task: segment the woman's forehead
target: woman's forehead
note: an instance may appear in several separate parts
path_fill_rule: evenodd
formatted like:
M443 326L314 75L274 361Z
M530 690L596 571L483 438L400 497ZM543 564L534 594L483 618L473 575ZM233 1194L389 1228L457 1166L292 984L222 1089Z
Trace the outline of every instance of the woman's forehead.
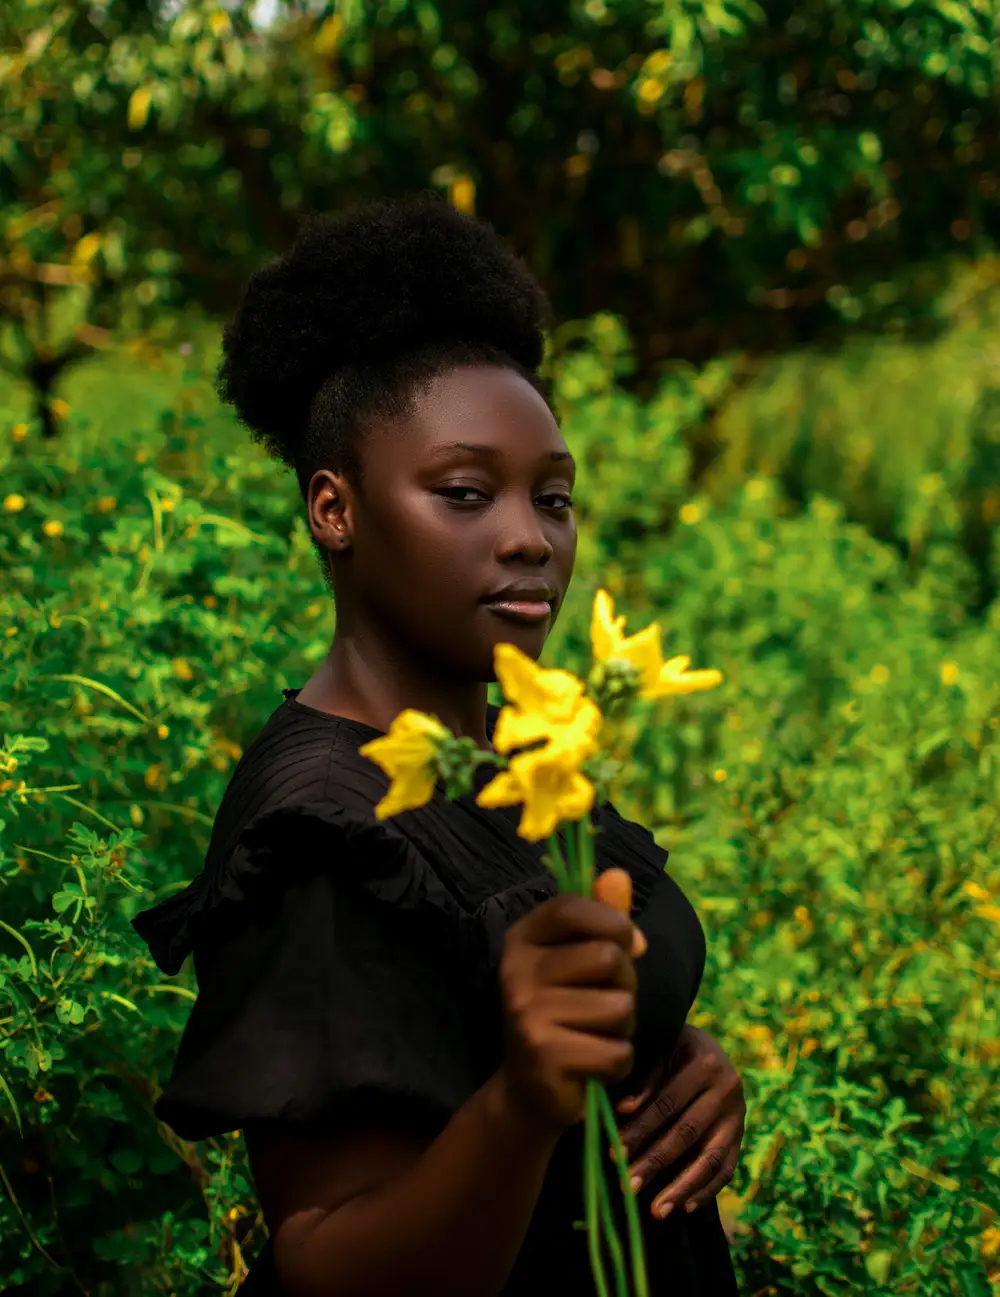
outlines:
M517 372L496 367L467 368L450 371L435 378L415 396L412 415L383 428L384 436L374 438L381 456L404 454L411 463L415 458L431 467L462 460L543 462L572 468L574 462L553 415L541 394Z

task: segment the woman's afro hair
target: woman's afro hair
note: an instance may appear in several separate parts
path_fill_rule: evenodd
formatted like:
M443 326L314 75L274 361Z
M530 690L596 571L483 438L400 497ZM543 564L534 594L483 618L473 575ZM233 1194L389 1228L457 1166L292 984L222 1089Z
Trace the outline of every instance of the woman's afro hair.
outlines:
M370 203L335 216L307 216L288 252L252 276L235 316L225 330L216 390L269 453L296 471L303 493L314 470L323 466L360 473L356 444L368 420L407 413L418 385L455 364L495 363L516 369L545 393L537 374L543 355L549 303L532 273L484 221L459 212L432 191L402 199Z

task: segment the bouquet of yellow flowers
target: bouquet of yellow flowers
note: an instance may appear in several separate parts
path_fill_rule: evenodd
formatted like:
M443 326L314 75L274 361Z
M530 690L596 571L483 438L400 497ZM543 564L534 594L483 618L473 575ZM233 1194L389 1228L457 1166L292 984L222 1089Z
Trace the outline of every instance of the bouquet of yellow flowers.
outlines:
M486 809L522 805L518 834L533 843L547 838L546 862L561 891L591 896L595 890L594 832L588 815L599 797L604 802L619 765L611 757L612 724L637 698L650 701L713 688L723 680L719 670L688 670L690 659L682 655L663 661L658 623L626 638L624 616L615 616L613 600L604 589L596 592L591 619L592 666L586 681L562 669L544 669L510 643L495 646L495 672L506 698L495 727L492 752L482 752L471 738L458 739L434 717L409 708L396 717L388 733L359 749L390 776L390 789L374 810L380 821L429 802L439 780L450 799L471 792L475 767L486 762L500 767L499 773L478 793L476 804ZM625 1254L615 1228L608 1187L601 1172L600 1141L602 1126L612 1146L625 1202L632 1292L638 1297L648 1295L640 1222L613 1107L603 1083L595 1079L588 1081L584 1135L584 1197L591 1264L598 1297L607 1297L609 1291L601 1249L602 1238L613 1265L616 1297L627 1297L629 1290ZM609 887L600 896L628 912L632 903L630 887L614 900ZM562 846L556 834L561 824L573 825Z

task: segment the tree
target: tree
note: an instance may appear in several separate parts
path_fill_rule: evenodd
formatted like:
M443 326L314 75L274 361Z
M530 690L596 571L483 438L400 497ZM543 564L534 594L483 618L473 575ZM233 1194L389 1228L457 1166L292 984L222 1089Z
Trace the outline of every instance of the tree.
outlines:
M6 363L33 383L44 428L54 429L51 396L60 370L117 331L194 303L214 315L230 310L248 273L288 244L301 213L436 185L493 221L536 268L563 320L610 309L627 317L637 341L640 381L667 360L701 360L722 350L767 351L857 328L898 328L933 299L949 260L994 241L997 230L997 17L982 0L787 0L761 9L754 0L512 0L486 8L466 0L342 0L338 5L277 2L267 23L247 0L232 5L9 0L0 22L2 241L0 248L0 319L7 323Z

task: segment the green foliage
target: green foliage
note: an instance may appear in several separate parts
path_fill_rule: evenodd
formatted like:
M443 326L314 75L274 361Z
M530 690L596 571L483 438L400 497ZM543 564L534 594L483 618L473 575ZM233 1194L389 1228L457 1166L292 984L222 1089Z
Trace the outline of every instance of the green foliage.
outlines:
M1000 694L995 665L1000 606L987 587L999 555L987 481L972 472L994 381L987 363L970 366L991 335L962 321L934 344L790 358L743 385L736 360L671 372L648 402L623 387L632 363L623 325L606 314L556 332L551 357L566 435L580 462L581 555L572 592L545 660L582 666L592 591L605 583L634 628L661 617L666 648L726 672L720 690L671 704L665 725L629 736L656 778L623 784L618 801L672 849L671 867L705 923L709 964L693 1020L719 1037L743 1076L751 1108L743 1159L724 1207L745 1292L991 1294L1000 1280L1000 1112L993 1078L1000 1055L997 972L1000 961ZM73 1284L108 1296L138 1288L186 1295L228 1285L263 1242L263 1225L238 1137L186 1144L150 1117L197 986L190 966L165 984L128 927L131 914L183 886L197 872L233 761L279 700L281 686L303 684L329 646L332 612L291 480L262 458L210 394L211 338L185 358L149 346L140 357L80 368L67 383L67 436L39 446L24 422L26 393L12 394L0 423L0 735L0 1224L5 1289L45 1297ZM913 510L932 472L936 510L914 544ZM979 511L982 535L959 524Z
M58 430L51 406L60 372L120 328L143 329L169 308L228 309L249 272L289 242L301 213L434 186L487 217L524 253L549 289L560 321L610 311L628 318L644 378L671 356L702 362L719 348L766 351L859 326L900 330L929 307L953 256L983 252L997 236L997 12L979 0L829 0L761 5L754 0L528 0L485 7L465 0L355 0L305 5L278 0L265 28L254 0L71 4L6 0L0 21L0 314L6 364L32 381L44 427Z

